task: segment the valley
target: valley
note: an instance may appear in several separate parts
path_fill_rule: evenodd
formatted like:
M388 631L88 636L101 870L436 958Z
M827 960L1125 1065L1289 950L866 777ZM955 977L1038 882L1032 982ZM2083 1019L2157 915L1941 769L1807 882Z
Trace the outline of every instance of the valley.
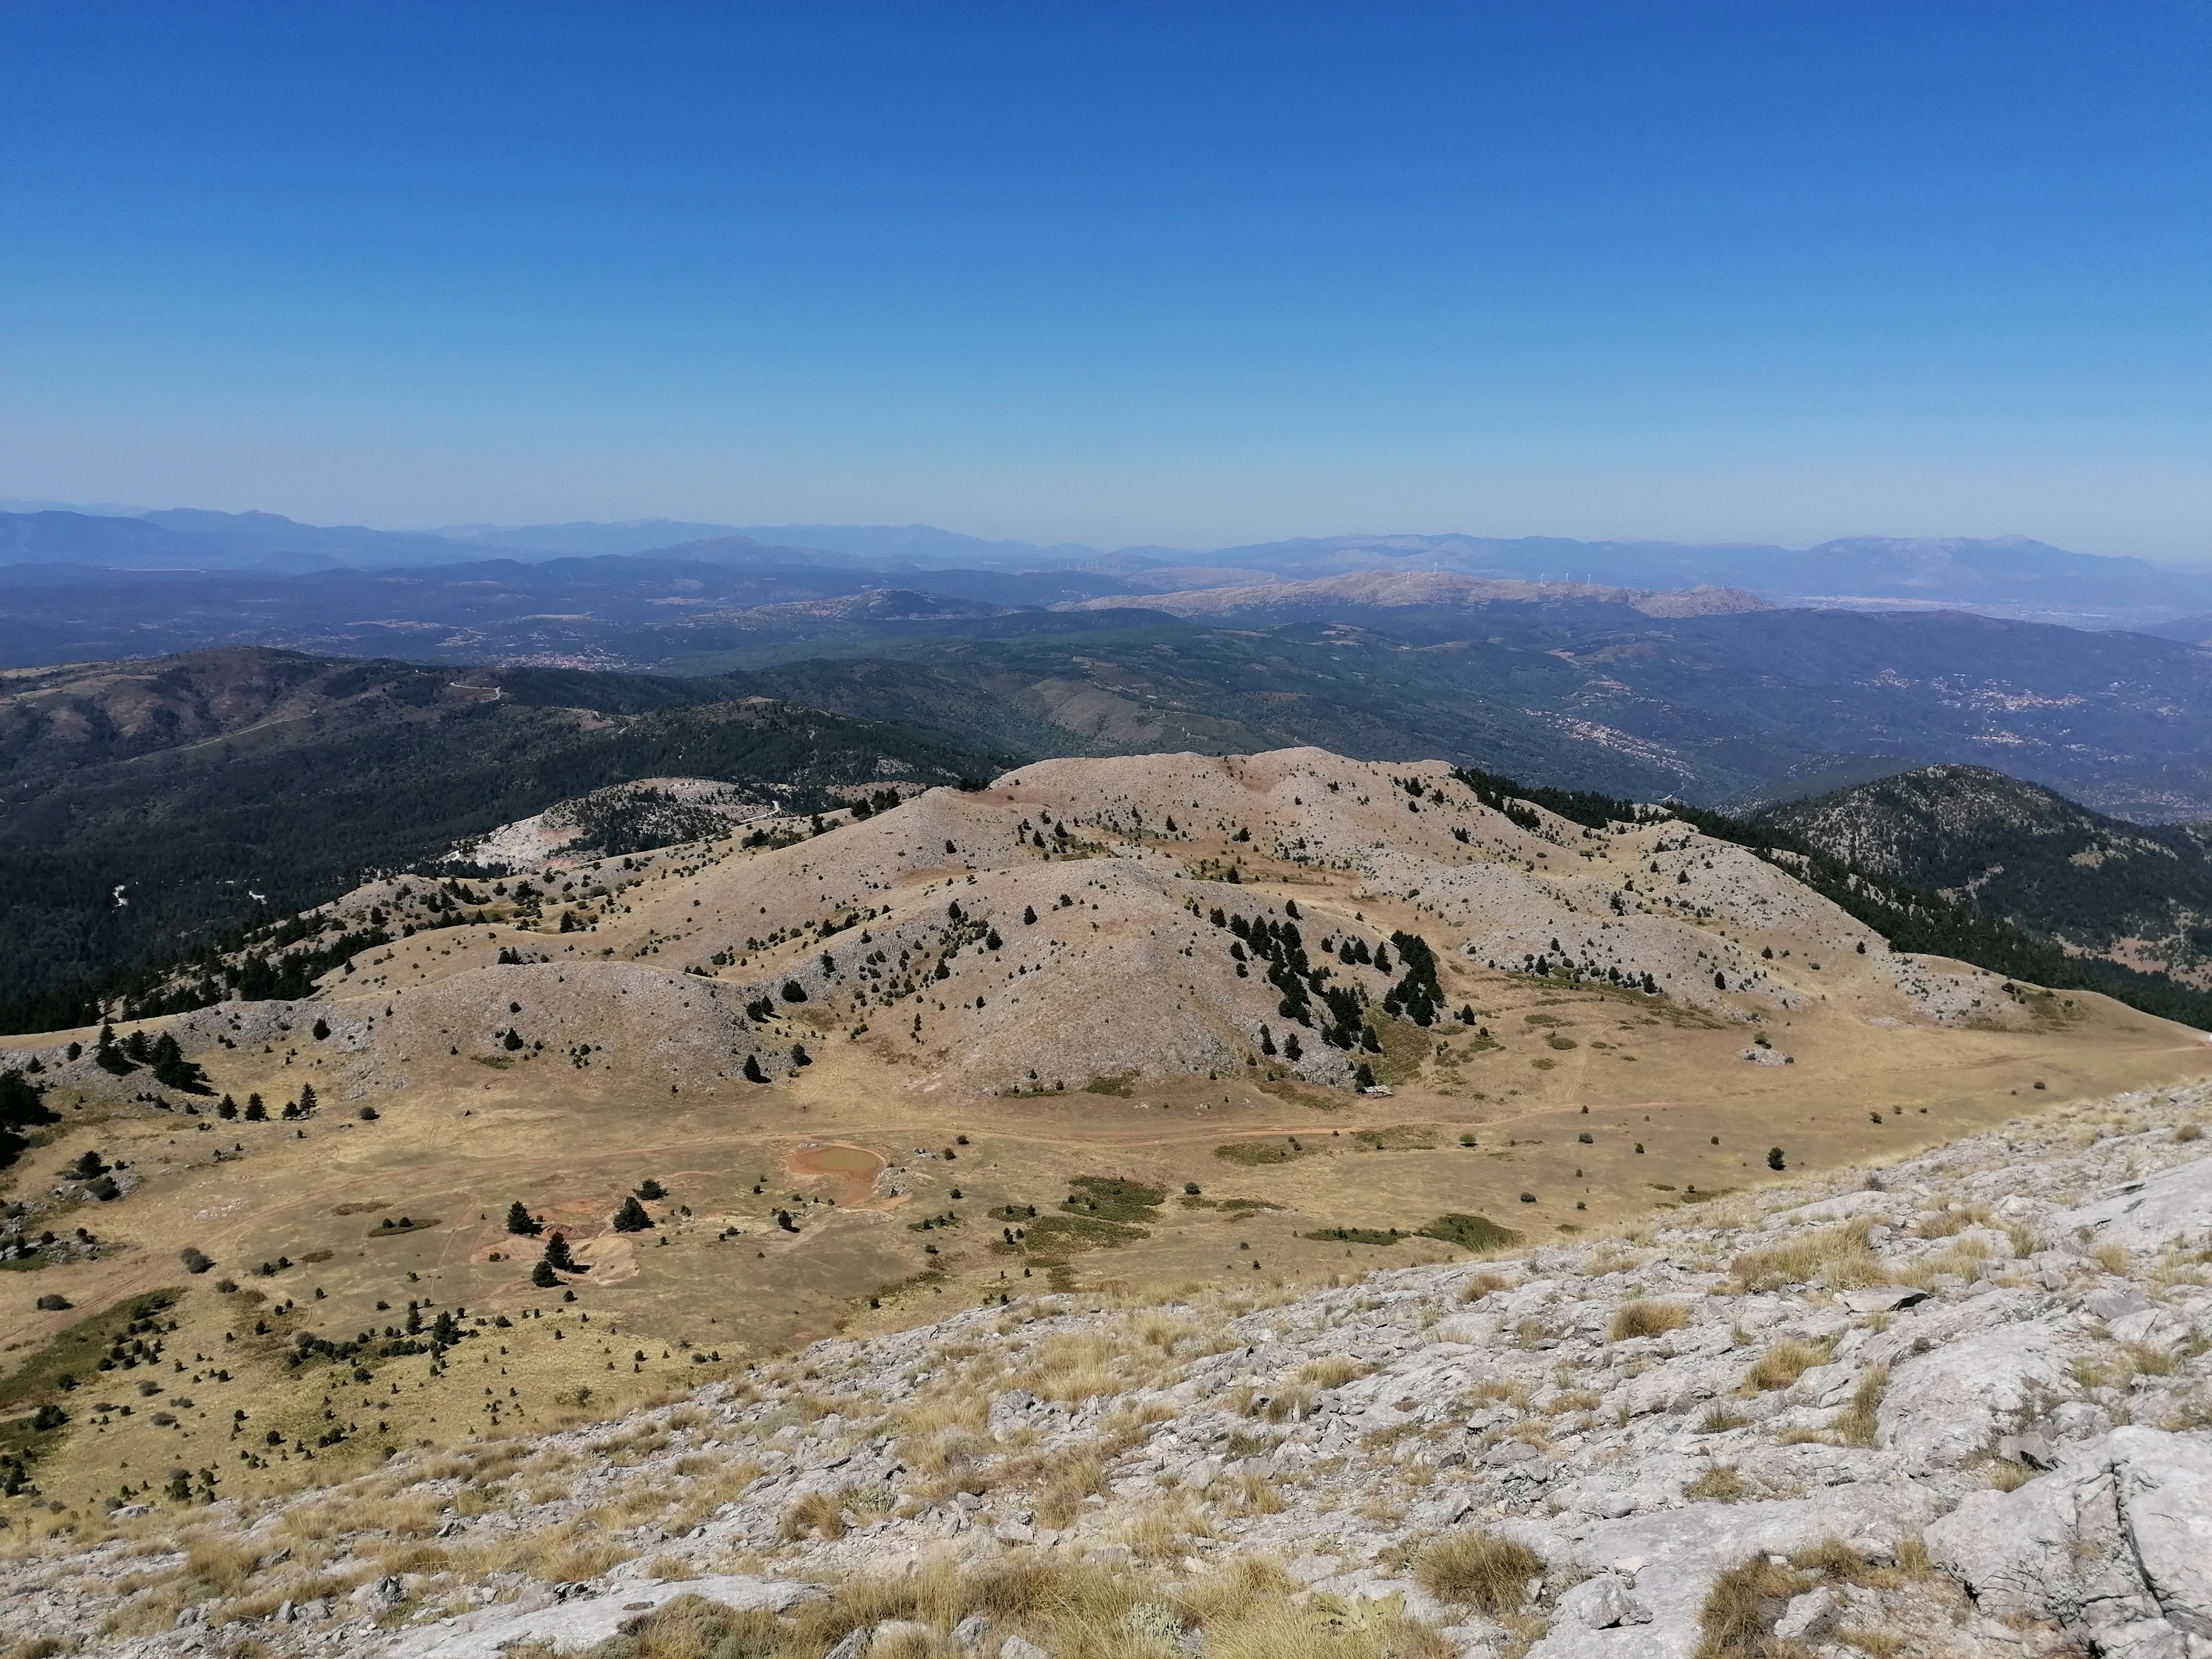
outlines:
M1768 861L1666 817L1593 829L1534 808L1493 809L1443 765L1381 766L1311 750L1036 763L972 792L939 787L882 810L750 822L709 839L621 857L558 856L499 881L385 878L308 917L309 928L356 929L459 885L484 905L355 953L305 1000L228 1003L137 1023L207 1070L204 1093L101 1067L96 1028L7 1039L62 1119L11 1172L17 1249L53 1231L63 1244L18 1254L9 1446L34 1453L39 1498L82 1528L184 1466L240 1497L324 1482L420 1443L463 1449L495 1430L542 1431L665 1399L834 1335L890 1332L964 1308L1053 1293L1147 1300L1265 1287L1270 1295L1494 1249L1602 1236L1832 1169L1913 1154L2052 1105L2194 1080L2212 1060L2203 1036L2086 993L2049 994L1944 960L1904 956ZM167 1298L160 1364L93 1371L82 1322L147 1295ZM103 1200L79 1161L91 1151L121 1190ZM538 1268L557 1231L576 1270ZM27 1426L44 1404L68 1413L58 1434Z

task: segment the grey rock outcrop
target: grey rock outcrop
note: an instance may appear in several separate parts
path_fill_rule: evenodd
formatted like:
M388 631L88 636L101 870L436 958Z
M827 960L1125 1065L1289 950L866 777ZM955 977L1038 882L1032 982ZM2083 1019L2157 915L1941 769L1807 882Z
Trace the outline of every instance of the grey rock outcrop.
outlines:
M2212 1437L2127 1426L2075 1451L2051 1471L2009 1492L1986 1491L1972 1494L1928 1529L1928 1542L1937 1560L1966 1585L1981 1608L1999 1617L2051 1619L2095 1653L2116 1659L2201 1659L2212 1653Z

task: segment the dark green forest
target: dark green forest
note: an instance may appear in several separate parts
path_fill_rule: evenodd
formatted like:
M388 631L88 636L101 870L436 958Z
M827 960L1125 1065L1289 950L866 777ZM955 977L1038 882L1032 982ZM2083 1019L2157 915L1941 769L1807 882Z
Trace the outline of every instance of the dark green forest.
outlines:
M2158 1017L2212 1030L2212 996L2161 974L2141 972L2115 963L2070 954L2051 939L1936 890L1868 874L1833 857L1781 823L1748 819L1669 801L1667 811L1705 834L1769 858L1886 939L1899 951L1944 956L2045 988L2096 991ZM1496 774L1463 769L1455 773L1487 804L1512 813L1515 800L1529 801L1569 821L1592 828L1650 817L1650 807L1593 792L1524 786Z
M27 802L0 821L0 957L9 968L0 997L0 1030L47 1030L88 1022L102 999L131 994L162 968L238 942L279 916L327 901L374 872L402 870L443 853L452 842L603 787L661 775L703 775L763 790L775 784L790 809L807 812L828 804L827 786L880 780L886 763L903 779L933 785L983 779L1006 762L933 735L768 701L696 704L672 683L523 669L505 672L501 701L424 712L395 698L414 718L342 723L258 750L221 744L150 751L126 743L120 756L62 768L43 753L17 756L18 796L24 771L41 771ZM596 708L600 720L580 720L576 706Z

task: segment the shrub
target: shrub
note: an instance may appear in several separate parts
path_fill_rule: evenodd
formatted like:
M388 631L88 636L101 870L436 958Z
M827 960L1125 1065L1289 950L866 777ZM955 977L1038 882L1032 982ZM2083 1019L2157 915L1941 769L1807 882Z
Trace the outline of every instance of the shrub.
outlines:
M1473 1251L1486 1251L1519 1244L1523 1235L1480 1215L1453 1212L1437 1217L1419 1230L1421 1236L1431 1237Z
M1771 1147L1766 1156L1767 1168L1779 1172L1787 1167L1784 1150L1778 1146Z
M1534 1551L1517 1540L1475 1528L1447 1534L1421 1552L1414 1564L1416 1583L1438 1601L1469 1607L1492 1616L1519 1608L1525 1600L1528 1581L1542 1577L1546 1565Z
M206 1272L215 1265L214 1261L196 1247L187 1246L179 1252L179 1259L188 1273L197 1275Z
M612 1220L614 1231L628 1232L640 1231L651 1229L654 1223L635 1195L626 1199Z
M58 1311L69 1310L73 1304L64 1297L57 1293L49 1293L40 1296L36 1300L36 1310L42 1311Z

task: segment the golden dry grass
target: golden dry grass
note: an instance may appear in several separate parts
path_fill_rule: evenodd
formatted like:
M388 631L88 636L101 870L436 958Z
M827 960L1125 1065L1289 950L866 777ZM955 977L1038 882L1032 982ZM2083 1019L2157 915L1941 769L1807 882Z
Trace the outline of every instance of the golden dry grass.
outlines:
M1475 1528L1447 1534L1422 1550L1413 1561L1416 1583L1439 1601L1471 1607L1493 1617L1522 1606L1529 1580L1542 1577L1546 1568L1542 1559L1520 1541Z
M1820 1278L1832 1290L1884 1283L1889 1272L1865 1243L1871 1223L1862 1218L1840 1227L1805 1230L1781 1242L1737 1255L1731 1267L1740 1291L1747 1293L1784 1288Z
M1684 1328L1690 1323L1690 1310L1680 1302L1638 1298L1617 1308L1607 1322L1606 1339L1610 1342L1655 1337Z
M1829 1344L1786 1337L1770 1345L1746 1371L1746 1389L1753 1393L1791 1387L1807 1370L1826 1363L1831 1351Z

